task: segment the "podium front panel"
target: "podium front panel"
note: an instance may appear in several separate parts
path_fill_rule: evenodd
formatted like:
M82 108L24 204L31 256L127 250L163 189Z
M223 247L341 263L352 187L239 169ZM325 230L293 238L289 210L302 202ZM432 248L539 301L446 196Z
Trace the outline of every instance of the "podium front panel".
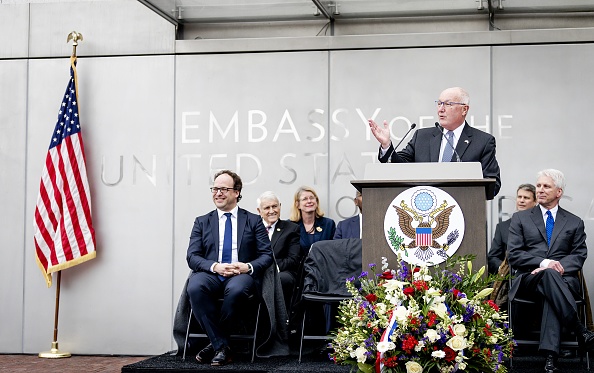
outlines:
M381 258L386 256L391 269L396 268L397 256L392 250L386 239L386 235L384 231L384 221L386 212L390 207L390 203L401 193L412 186L395 186L387 184L381 185L375 184L371 186L362 186L361 190L363 198L363 226L362 243L363 253L362 257L363 269L367 270L368 263L374 263L381 267ZM454 186L449 186L438 183L423 183L443 190L455 199L461 208L464 218L465 226L463 239L455 255L463 255L472 254L476 256L473 267L477 269L486 265L487 242L486 237L486 212L485 187L480 185L463 186L458 183Z

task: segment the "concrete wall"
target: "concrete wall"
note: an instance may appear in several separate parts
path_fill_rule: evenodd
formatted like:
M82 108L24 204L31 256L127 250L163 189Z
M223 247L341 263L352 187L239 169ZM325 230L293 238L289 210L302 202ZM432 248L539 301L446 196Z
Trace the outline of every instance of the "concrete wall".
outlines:
M394 140L399 140L413 121L421 127L432 126L436 115L434 101L443 88L460 84L471 93L470 123L496 136L503 183L500 200L489 203L489 233L498 221L512 212L516 185L535 180L536 171L553 166L565 172L568 185L563 206L584 219L592 247L594 210L588 150L594 130L588 124L594 76L589 72L594 62L594 27L552 30L468 31L374 35L193 40L175 40L176 28L139 3L131 1L0 3L0 174L2 178L0 240L3 268L0 272L0 353L35 353L49 349L52 340L55 287L47 289L35 261L32 239L33 217L41 169L68 74L71 46L65 38L74 29L85 36L78 48L79 100L97 239L97 258L62 272L59 336L60 348L76 354L158 354L172 349L171 328L173 313L188 270L184 257L194 217L213 209L209 188L213 171L223 168L236 169L244 179L242 207L255 212L255 199L264 190L272 189L283 199L282 217L288 217L293 193L299 185L308 184L319 192L326 215L338 221L354 213L352 179L362 179L365 165L376 160L377 145L365 123L369 117L393 122ZM586 274L590 288L594 288L594 276Z

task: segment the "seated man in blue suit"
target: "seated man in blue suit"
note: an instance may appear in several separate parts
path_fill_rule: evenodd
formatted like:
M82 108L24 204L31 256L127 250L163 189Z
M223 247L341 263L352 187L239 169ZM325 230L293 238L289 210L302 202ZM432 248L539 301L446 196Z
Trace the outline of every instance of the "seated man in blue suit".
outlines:
M587 256L586 237L583 219L558 206L565 188L565 177L559 170L549 169L539 172L536 186L537 206L531 209L516 212L512 217L508 237L508 259L515 276L509 291L509 298L513 300L516 296L532 298L537 297L543 300L540 334L539 351L546 356L545 373L558 373L557 358L559 352L562 327L576 331L581 348L590 350L594 349L594 332L588 331L579 319L575 298L580 296L580 280L577 275L582 268Z
M361 238L362 226L362 195L360 191L357 191L354 200L354 202L358 209L359 213L351 218L348 218L338 223L333 239Z
M214 366L224 365L232 361L229 347L230 328L234 326L237 317L244 312L249 296L253 294L261 295L261 279L265 271L273 262L273 255L268 236L261 217L236 206L241 197L242 181L237 174L227 169L216 173L211 191L216 209L205 215L196 218L194 224L187 253L187 262L192 272L188 280L187 291L194 316L209 337L211 343L197 354L196 358L199 363L209 363ZM223 303L219 311L217 299L223 298Z

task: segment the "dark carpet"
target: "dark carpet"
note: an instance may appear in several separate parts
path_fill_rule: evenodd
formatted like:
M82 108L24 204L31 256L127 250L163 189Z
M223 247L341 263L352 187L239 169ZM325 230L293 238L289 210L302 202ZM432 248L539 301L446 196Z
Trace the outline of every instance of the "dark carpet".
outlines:
M339 366L328 360L324 354L314 352L303 356L300 364L297 355L285 357L267 358L256 358L254 363L250 363L250 356L245 354L235 355L233 363L222 367L212 367L208 365L197 363L194 359L195 354L186 357L184 362L181 357L168 353L150 358L139 362L122 367L121 373L164 373L215 372L219 373L228 372L298 372L321 373L346 373L350 371L350 366ZM513 368L509 369L509 373L544 373L544 358L532 355L515 357L513 361ZM582 373L587 372L585 358L582 363L578 357L559 359L559 365L562 373ZM591 356L590 366L594 369L594 363Z

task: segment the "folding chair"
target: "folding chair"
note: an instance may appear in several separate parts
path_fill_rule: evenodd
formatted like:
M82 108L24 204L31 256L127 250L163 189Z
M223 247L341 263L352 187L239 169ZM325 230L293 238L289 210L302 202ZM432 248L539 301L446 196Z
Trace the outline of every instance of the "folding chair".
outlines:
M299 363L302 360L303 340L328 340L333 338L329 335L306 335L305 330L308 308L308 304L335 304L352 296L346 288L346 278L357 277L361 272L361 239L355 238L337 240L319 241L312 245L304 263L304 275L302 297L304 309L301 327L301 336L299 352Z
M513 316L521 307L526 308L530 307L536 310L541 310L542 300L536 300L519 297L516 295L513 300L508 298L508 317L510 329L515 332ZM524 331L521 339L515 339L517 345L534 346L538 346L540 342L540 323L535 328ZM575 300L578 308L578 315L586 328L586 305L584 291L584 281L581 271L578 275L580 282L580 298ZM560 348L565 349L572 349L580 351L579 344L577 337L573 331L563 331L561 338ZM585 353L587 370L590 370L589 352L586 349ZM510 356L510 367L513 367L513 356ZM509 279L509 289L512 285L513 278ZM580 360L582 364L584 359L583 354L580 354ZM510 266L510 273L515 273Z
M253 329L253 333L247 332L243 334L231 334L230 339L251 341L252 348L251 351L251 362L254 362L255 357L256 341L262 300L256 299L256 295L250 295L248 303L253 304L257 302L257 308L255 312L255 320ZM199 324L194 317L191 308L187 327L182 360L185 360L187 346L188 346L188 338L208 338L208 335L204 331L196 332L191 331L191 326ZM217 301L222 304L223 300L222 298Z

